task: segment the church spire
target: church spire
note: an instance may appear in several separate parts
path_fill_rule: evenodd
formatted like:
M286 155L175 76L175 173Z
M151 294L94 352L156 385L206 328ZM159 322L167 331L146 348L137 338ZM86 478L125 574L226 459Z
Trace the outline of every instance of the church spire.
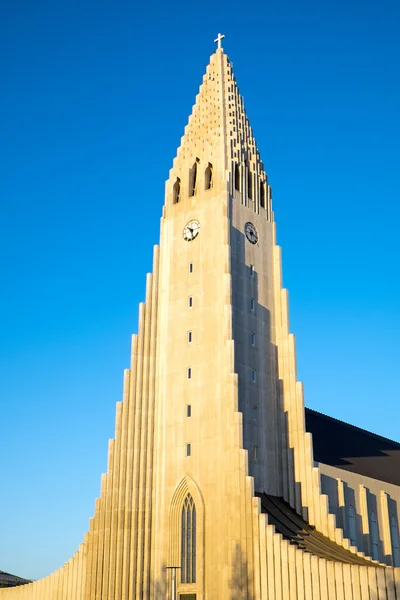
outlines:
M204 188L211 172L213 188L216 193L227 191L233 196L240 196L241 203L253 207L257 213L265 209L271 217L270 202L270 189L267 182L267 178L232 68L232 64L222 48L222 40L225 36L219 33L216 39L217 49L211 56L191 114L175 158L167 186L166 204L179 202L191 197Z

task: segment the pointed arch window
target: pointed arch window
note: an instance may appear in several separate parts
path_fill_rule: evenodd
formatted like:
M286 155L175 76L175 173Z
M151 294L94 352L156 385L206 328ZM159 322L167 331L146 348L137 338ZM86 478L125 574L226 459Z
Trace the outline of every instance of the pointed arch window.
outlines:
M197 183L198 160L198 159L196 159L191 170L190 169L189 180L189 197L195 196L197 189L196 190Z
M213 168L211 163L208 163L208 166L205 172L205 190L207 190L212 189L213 185Z
M264 182L261 181L260 184L260 204L261 208L266 208L265 199L265 186Z
M190 493L188 493L183 504L181 516L181 583L196 583L196 506Z
M349 537L352 545L355 546L357 545L356 524L355 516L355 512L354 507L350 505L347 513L348 521Z
M390 523L391 541L392 545L393 567L400 567L400 543L397 520L395 516L390 517Z
M179 177L177 177L173 187L173 204L179 203L180 202L181 190L181 182Z
M237 163L235 166L235 172L234 176L235 182L235 190L240 191L241 189L240 166L239 168L239 166Z
M376 513L372 510L370 517L370 524L371 546L371 554L373 559L378 560L379 558L379 535L377 517Z

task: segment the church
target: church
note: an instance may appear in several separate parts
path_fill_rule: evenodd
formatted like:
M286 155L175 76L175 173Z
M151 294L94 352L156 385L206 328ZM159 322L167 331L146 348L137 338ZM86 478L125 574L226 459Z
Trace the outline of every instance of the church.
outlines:
M124 373L123 399L116 407L115 438L109 442L108 466L87 532L73 557L58 570L41 580L0 591L1 600L400 600L400 444L305 408L302 384L297 380L295 339L289 328L288 291L282 287L281 250L277 244L271 188L220 33L167 180L159 243L154 249L153 272L147 276L145 302L139 306L139 332L132 339L130 366Z

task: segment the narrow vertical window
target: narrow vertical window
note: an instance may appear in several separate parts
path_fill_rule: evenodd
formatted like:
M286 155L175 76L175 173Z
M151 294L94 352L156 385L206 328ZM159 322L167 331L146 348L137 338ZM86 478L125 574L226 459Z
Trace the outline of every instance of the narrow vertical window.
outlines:
M251 264L250 267L250 277L253 277L254 275L254 265Z
M190 274L193 273L193 264L191 261L189 264L189 272Z
M190 296L188 298L188 307L191 308L193 307L193 298L194 297Z
M253 311L254 313L255 309L255 302L254 298L251 298L250 303L250 307L251 311Z
M197 189L196 190L197 185L197 179L198 163L198 159L196 159L196 160L189 172L189 197L195 196Z
M349 506L347 513L348 521L348 527L350 540L352 545L356 546L357 544L356 526L355 513L353 506Z
M179 203L180 201L180 196L181 186L180 179L178 176L173 187L173 204Z
M187 405L186 408L186 415L187 417L191 417L191 405Z
M258 417L258 408L257 406L253 406L252 411L252 417L254 421L256 421Z
M192 566L191 570L192 576L192 583L196 583L196 508L193 502L192 515L192 535L191 554Z
M191 456L191 444L189 443L187 444L186 445L186 455L187 457Z
M248 194L248 198L251 199L253 198L253 176L251 170L250 172L250 168L248 168L248 179L247 184L248 189L247 190Z
M256 383L256 372L253 368L252 373L252 382L255 383Z
M400 567L400 544L397 519L394 515L390 519L390 523L391 541L392 545L393 567Z
M181 583L186 584L196 583L196 508L192 497L189 493L185 499L183 504L181 518Z
M264 182L261 181L260 184L260 204L261 208L265 208L266 207L265 200L265 186Z
M190 366L188 369L187 367L187 379L191 379L192 375L192 370Z
M186 568L187 566L186 575L186 582L192 582L191 570L191 566L192 540L192 511L189 506L189 510L187 510L187 553Z
M257 460L258 451L258 447L256 446L254 446L253 449L253 459L256 460Z
M185 506L182 508L181 519L181 583L186 583L186 564L187 554L186 550L187 528L187 520Z
M205 172L205 190L210 190L213 186L213 168L211 163L208 163L208 166Z
M254 348L256 345L256 337L255 333L251 333L251 344Z
M240 191L241 189L240 172L240 168L238 164L236 164L235 167L235 172L234 176L235 184L235 190Z
M192 341L192 331L188 331L187 334L187 339L188 343L191 343Z
M371 546L371 554L373 559L378 560L379 558L379 538L378 525L376 513L372 510L370 517L370 524Z

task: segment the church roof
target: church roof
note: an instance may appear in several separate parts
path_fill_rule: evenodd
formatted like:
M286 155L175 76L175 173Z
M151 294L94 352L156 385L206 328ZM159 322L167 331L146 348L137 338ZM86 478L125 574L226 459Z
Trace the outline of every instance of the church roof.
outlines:
M13 587L26 584L31 583L31 581L2 571L0 571L0 588L4 588Z
M396 442L307 408L305 410L306 430L312 434L313 440L314 460L329 465L355 473L392 484L400 486L400 444Z
M290 542L300 548L304 551L328 560L336 561L348 564L356 564L362 566L371 566L370 560L343 547L330 539L308 523L300 516L296 512L290 505L281 498L263 493L256 494L261 500L261 506L262 512L268 514L268 523L274 525L277 532Z

